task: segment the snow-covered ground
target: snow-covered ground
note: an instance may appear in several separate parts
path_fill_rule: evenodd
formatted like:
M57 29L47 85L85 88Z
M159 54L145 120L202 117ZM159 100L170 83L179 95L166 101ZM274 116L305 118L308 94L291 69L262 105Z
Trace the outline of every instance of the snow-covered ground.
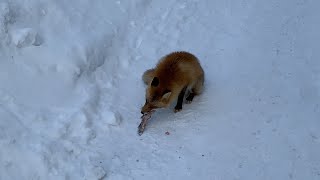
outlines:
M320 180L320 18L320 0L277 0L261 1L255 0L227 1L219 0L170 0L166 1L138 0L134 1L126 0L111 1L97 0L0 0L0 180L43 179L111 179L230 179L270 180L301 179ZM140 77L146 69L153 67L161 56L176 50L184 50L194 53L200 60L206 74L205 91L179 113L174 114L172 108L156 111L142 136L137 136L137 127L140 121L140 108L144 102L144 86Z

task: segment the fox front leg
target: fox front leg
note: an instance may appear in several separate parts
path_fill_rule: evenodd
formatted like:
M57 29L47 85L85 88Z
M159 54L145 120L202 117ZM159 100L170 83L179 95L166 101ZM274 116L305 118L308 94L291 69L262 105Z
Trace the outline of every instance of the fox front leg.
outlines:
M185 95L186 89L188 87L184 87L180 92L180 93L178 97L177 104L176 104L174 112L178 112L182 110L183 99Z

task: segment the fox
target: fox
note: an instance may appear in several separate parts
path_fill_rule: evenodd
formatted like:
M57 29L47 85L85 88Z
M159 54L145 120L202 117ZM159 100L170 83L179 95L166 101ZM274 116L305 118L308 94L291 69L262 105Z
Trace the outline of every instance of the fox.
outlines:
M182 106L185 95L187 95L186 99L186 103L190 103L193 101L194 97L201 94L203 90L205 74L197 57L189 52L181 51L173 52L162 57L154 68L145 71L142 76L143 81L147 86L145 94L145 104L141 109L141 113L145 114L155 110L159 108L166 108L176 101L177 103L174 109L174 113L178 112L182 110Z

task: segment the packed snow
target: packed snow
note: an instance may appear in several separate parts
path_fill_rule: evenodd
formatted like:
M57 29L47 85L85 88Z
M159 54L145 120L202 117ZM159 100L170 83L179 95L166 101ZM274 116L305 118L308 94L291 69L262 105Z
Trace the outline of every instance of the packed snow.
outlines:
M271 0L267 1L249 0L234 1L210 0L172 0L164 1L138 0L134 1L126 0L109 1L99 0L0 0L0 180L43 179L88 179L115 179L218 179L282 180L301 179L316 180L320 179L320 26L320 0ZM189 51L198 57L206 74L205 89L202 95L196 96L192 104L184 104L182 112L174 113L172 108L157 110L152 116L142 136L138 136L137 129L140 122L140 109L144 102L145 90L141 77L145 70L154 66L161 57L171 52L180 50Z

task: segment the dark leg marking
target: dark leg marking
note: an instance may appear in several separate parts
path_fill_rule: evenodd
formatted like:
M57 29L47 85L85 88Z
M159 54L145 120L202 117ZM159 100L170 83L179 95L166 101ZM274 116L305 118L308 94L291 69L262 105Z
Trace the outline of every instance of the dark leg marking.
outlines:
M187 96L186 101L187 99L187 103L191 103L192 102L195 95L196 94L192 92Z
M178 97L177 103L175 107L175 112L177 112L181 110L182 108L183 99L185 94L186 88L185 86L181 91Z

